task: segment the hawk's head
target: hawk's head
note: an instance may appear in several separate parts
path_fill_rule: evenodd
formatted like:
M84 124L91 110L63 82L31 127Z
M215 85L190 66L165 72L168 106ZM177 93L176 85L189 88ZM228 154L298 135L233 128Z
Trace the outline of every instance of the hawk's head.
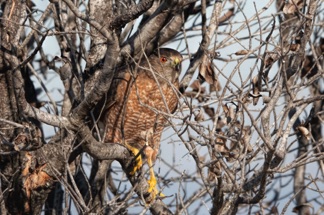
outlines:
M161 76L159 77L162 78L166 79L172 83L174 83L177 81L181 71L181 63L183 59L181 54L177 51L172 49L166 48L160 48L154 52L149 58L149 62L150 64L157 76Z

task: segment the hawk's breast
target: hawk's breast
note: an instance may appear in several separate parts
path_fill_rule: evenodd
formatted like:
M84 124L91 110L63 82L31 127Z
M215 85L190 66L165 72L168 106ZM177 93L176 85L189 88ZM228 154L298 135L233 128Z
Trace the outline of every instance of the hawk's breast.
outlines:
M139 74L134 81L129 73L126 73L124 80L119 80L116 88L115 101L112 107L109 109L106 117L107 127L106 141L111 142L117 142L122 143L126 142L134 147L140 148L144 145L146 141L154 148L158 148L161 135L167 121L168 115L174 112L177 106L178 98L175 89L178 89L179 85L178 83L172 84L165 81L158 83L153 79L144 73Z

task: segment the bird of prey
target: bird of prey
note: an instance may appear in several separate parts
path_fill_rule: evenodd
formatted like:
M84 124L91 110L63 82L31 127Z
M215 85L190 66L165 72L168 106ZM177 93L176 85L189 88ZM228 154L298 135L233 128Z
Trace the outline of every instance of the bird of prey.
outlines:
M125 145L136 157L135 164L132 170L128 174L134 175L142 165L142 158L145 158L149 167L150 177L148 181L149 187L148 192L154 194L154 199L158 192L156 188L156 179L154 174L153 165L159 150L161 136L162 132L166 125L171 114L175 112L177 108L178 100L179 81L178 80L181 70L182 55L175 50L167 48L159 48L154 53L149 56L143 56L140 62L131 66L125 66L121 69L117 71L117 77L114 79L106 98L105 108L103 114L103 120L105 128L105 134L104 138L105 142L119 143Z

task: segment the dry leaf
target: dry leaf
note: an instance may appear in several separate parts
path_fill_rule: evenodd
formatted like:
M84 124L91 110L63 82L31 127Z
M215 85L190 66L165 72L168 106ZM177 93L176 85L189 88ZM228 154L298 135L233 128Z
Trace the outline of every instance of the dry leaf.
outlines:
M303 210L303 208L308 207L313 208L313 206L311 204L307 203L303 204L297 206L292 209L292 212L299 214L299 212ZM303 215L310 215L310 213L306 213Z
M235 55L245 55L249 53L249 51L247 50L240 50L236 52L235 51Z
M226 119L227 119L227 123L229 123L234 119L236 118L237 107L233 105L228 106L227 104L223 105L222 105Z
M208 181L212 182L213 181L216 179L220 176L221 176L222 171L221 170L221 164L217 161L214 162L216 163L211 164L209 168L208 169Z
M229 116L232 121L234 119L236 114L235 115L236 111L236 107L232 106L230 106L229 109L229 113L228 118Z
M271 100L272 99L268 96L262 95L264 105L265 104L266 104L270 102Z
M200 80L196 80L189 86L192 88L192 92L186 92L185 95L192 98L197 98L200 103L201 101L202 103L203 99L202 93L203 95L206 91L206 88L201 86Z
M313 55L307 55L305 58L304 63L301 74L302 79L305 76L309 79L315 75L316 73L317 75L318 69L316 63L315 64Z
M194 113L195 117L195 119L194 117L195 121L199 122L204 121L204 115L202 110L200 109Z
M226 138L222 137L225 136L225 133L221 131L219 131L218 133L217 131L216 137L216 141L215 139L216 143L215 148L217 151L218 152L228 152L228 149L225 143L226 143Z
M199 80L195 80L195 82L194 80L190 86L194 92L196 92L200 91L201 85Z
M279 54L276 52L271 52L267 53L267 55L265 61L265 67L267 68L269 67L275 62L279 59Z
M297 128L302 135L304 137L308 140L310 140L311 136L310 132L309 131L306 127L302 126L298 126Z
M289 50L291 51L295 51L299 50L300 46L300 44L290 44L290 46Z
M15 151L19 151L25 148L26 148L30 141L28 136L24 134L19 134L14 140L14 149Z
M256 76L252 79L252 83L253 99L253 105L257 105L259 98L260 95L259 88L262 88L259 85L259 83L258 76Z
M226 114L224 115L227 115L229 111L229 109L227 105L227 104L223 105L222 105L224 113Z
M284 5L283 10L284 14L293 14L299 10L303 7L303 2L305 1L301 0L290 0Z
M216 74L214 70L212 65L212 61L209 60L211 59L208 59L206 55L205 55L201 64L200 63L199 72L199 78L211 85L214 88L210 87L211 91L213 89L217 91L219 91L221 90L221 86L216 76Z
M250 97L250 93L247 92L244 96L243 95L242 101L244 104L248 104L251 103Z
M203 108L206 114L211 118L213 118L215 116L215 112L213 108L206 106L203 107Z
M271 211L271 215L278 215L279 213L277 206L272 206L270 213Z
M251 136L251 127L249 126L244 126L242 131L242 135L241 142L243 144L249 154L250 153L254 150L253 149L249 141Z
M31 102L30 105L34 107L39 108L44 107L46 104L46 102Z
M216 130L219 131L226 125L227 125L227 123L226 119L222 118L218 118L216 126Z

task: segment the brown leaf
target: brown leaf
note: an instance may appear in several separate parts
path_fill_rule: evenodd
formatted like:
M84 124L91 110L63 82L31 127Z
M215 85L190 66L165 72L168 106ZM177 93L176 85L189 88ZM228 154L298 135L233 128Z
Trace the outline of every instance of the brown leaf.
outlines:
M211 118L213 118L215 116L215 112L213 108L206 106L203 107L203 108L206 114Z
M244 104L248 104L251 103L250 97L250 93L247 92L244 96L243 95L242 101Z
M203 94L204 94L206 90L206 88L201 86L200 80L196 80L189 86L191 87L193 92L198 92L198 94L196 95Z
M225 135L224 132L220 131L218 133L217 131L216 138L216 143L215 148L217 151L218 152L228 152L229 150L226 145L225 142L226 144L226 138L222 137Z
M195 119L194 117L195 121L199 122L204 121L204 115L202 110L200 108L198 111L194 113L195 117Z
M283 10L284 14L293 14L299 10L303 7L303 2L305 1L301 0L290 0L284 5Z
M210 85L210 92L220 91L221 90L221 86L219 82L217 80L217 84L215 85Z
M227 123L230 123L234 118L235 120L236 111L236 107L232 105L228 106L226 103L226 105L222 105L223 107L224 112L227 120Z
M24 191L25 190L28 201L25 202L24 205L25 210L28 211L30 210L30 202L32 191L39 188L40 187L46 186L46 185L52 178L45 172L43 170L46 166L46 164L43 164L43 165L36 168L33 172L29 173L25 176L23 187Z
M29 137L24 133L19 133L21 134L18 134L16 138L14 140L14 144L17 145L25 144L29 141Z
M217 122L216 129L216 130L220 131L227 123L226 119L222 118L219 118Z
M279 54L276 52L271 52L267 53L267 55L265 61L265 67L267 68L269 67L275 62L279 59Z
M277 206L272 206L271 211L270 209L270 214L273 215L278 215L279 213Z
M298 51L300 47L300 44L290 44L290 49L289 47L290 51Z
M31 0L27 0L26 3L26 4L29 9L34 9L32 8L36 6Z
M222 103L223 110L226 116L227 114L228 116L229 110L229 109L226 103L225 105L223 104Z
M297 128L302 135L304 137L308 140L310 140L311 136L311 134L307 128L303 126L298 126Z
M251 131L251 126L245 126L242 128L242 125L238 120L235 124L235 125L238 129L243 128L241 132L238 130L235 136L235 139L237 140L230 141L230 143L228 152L229 152L227 157L226 158L227 161L230 162L234 162L234 161L243 159L243 155L244 157L247 152L248 154L254 151L250 143Z
M249 53L249 51L247 50L240 50L236 52L235 51L235 55L245 55Z
M217 177L221 176L222 171L221 170L221 164L217 161L214 162L216 163L211 164L209 168L208 169L208 181L213 182Z
M236 113L236 107L232 106L229 107L229 112L228 116L232 121L235 117Z
M256 76L252 79L252 83L253 99L253 105L257 105L259 98L260 95L259 90L260 86L259 85L258 76Z
M30 103L30 105L37 108L41 108L41 107L45 106L46 102L34 102Z
M199 80L195 80L195 82L194 80L190 86L193 90L193 91L198 92L201 86L200 81Z
M292 209L292 213L293 212L298 214L301 210L302 212L304 208L307 207L313 208L312 205L311 205L307 203L303 204L297 206ZM307 212L303 215L310 215L309 210L307 214Z
M318 70L316 63L315 64L313 55L308 55L305 57L304 64L302 69L301 76L302 78L306 76L308 79L312 77L316 74L317 74Z
M221 86L216 76L216 74L213 68L211 59L206 58L208 57L205 55L201 64L200 63L199 72L199 78L211 85L214 86L210 88L212 92L212 90L220 91L221 90Z
M243 144L249 154L250 153L254 150L253 149L249 141L251 136L251 127L249 126L244 126L242 131L242 135L241 142Z
M274 61L275 60L271 57L267 57L265 61L265 66L266 68L272 65Z

